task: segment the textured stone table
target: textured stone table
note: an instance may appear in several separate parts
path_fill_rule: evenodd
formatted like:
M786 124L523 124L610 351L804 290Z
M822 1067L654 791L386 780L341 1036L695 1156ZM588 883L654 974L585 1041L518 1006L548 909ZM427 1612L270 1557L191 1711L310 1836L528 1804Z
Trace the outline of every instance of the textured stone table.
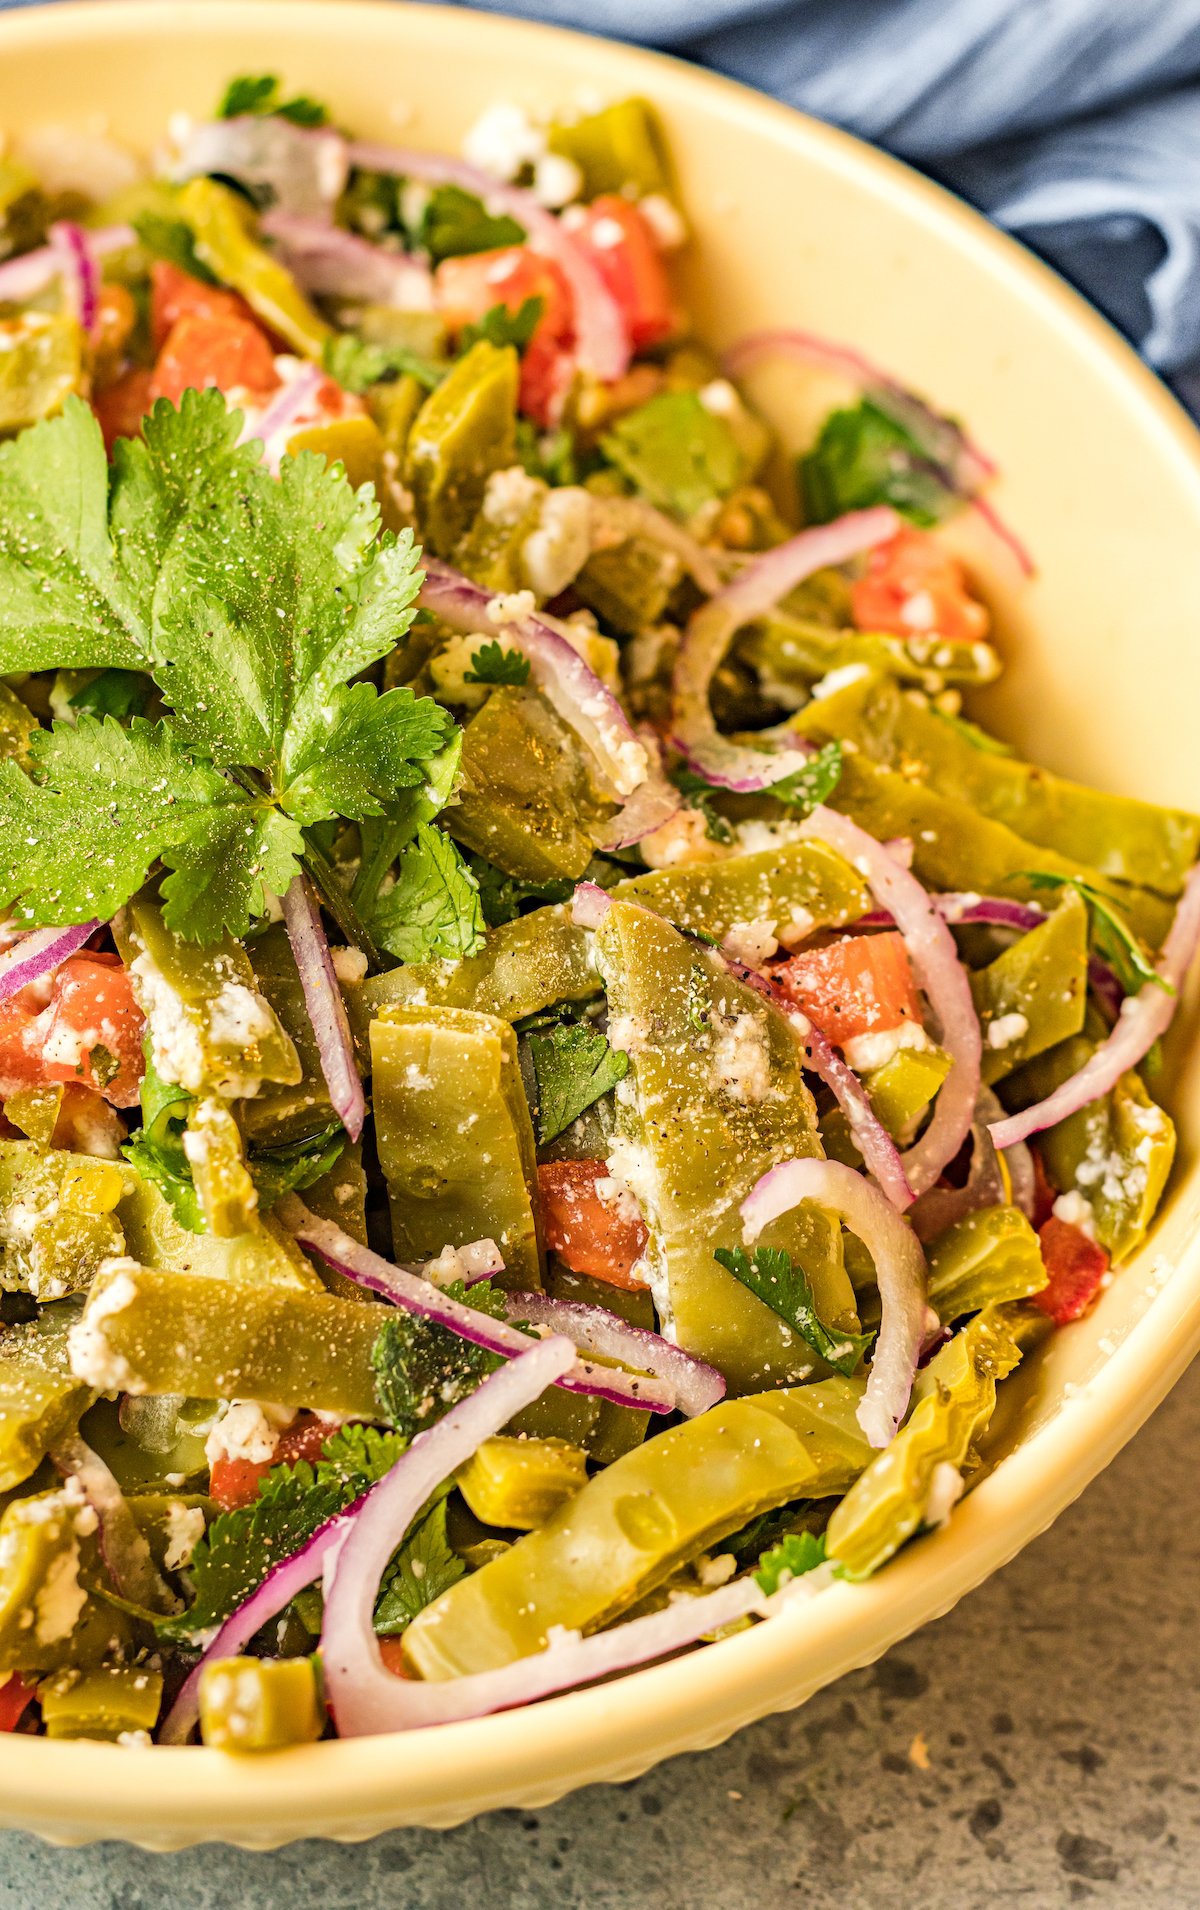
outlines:
M591 1789L537 1814L502 1813L450 1833L401 1832L357 1848L308 1843L266 1857L219 1848L155 1858L113 1844L64 1853L17 1834L0 1838L0 1910L385 1910L574 1910L762 1910L792 1902L833 1910L972 1910L996 1904L1200 1905L1200 1541L1195 1482L1200 1465L1200 1366L1196 1367L1133 1445L1054 1529L947 1617L902 1645L874 1669L848 1677L793 1715L764 1722L713 1753L680 1759L621 1789Z

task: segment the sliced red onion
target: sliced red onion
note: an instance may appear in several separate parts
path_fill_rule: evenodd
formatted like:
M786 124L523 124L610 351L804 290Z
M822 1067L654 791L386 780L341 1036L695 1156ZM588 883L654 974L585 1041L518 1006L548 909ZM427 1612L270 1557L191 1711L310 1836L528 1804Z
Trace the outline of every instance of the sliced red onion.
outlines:
M0 303L18 303L35 296L65 271L75 277L76 265L74 250L64 243L43 246L0 264ZM86 247L92 258L96 259L111 251L136 244L138 235L132 226L122 224L103 228L89 229L86 234Z
M196 125L185 141L172 175L180 182L198 174L226 174L257 193L269 194L274 207L302 217L331 217L333 205L345 186L349 169L344 138L331 128L302 128L276 116L247 115Z
M443 155L356 141L348 149L351 164L366 170L397 174L432 186L452 184L482 199L488 209L504 212L524 227L532 248L555 261L569 284L573 300L577 359L581 367L603 381L614 381L627 371L631 353L625 322L620 309L590 257L558 219L527 190L502 182L464 161Z
M990 502L981 496L975 495L970 500L971 507L1000 542L1006 546L1024 575L1031 576L1035 574L1036 566L1033 558L1026 545Z
M766 1226L807 1199L839 1216L865 1244L875 1264L881 1303L881 1322L865 1394L857 1413L859 1424L872 1446L887 1446L905 1413L925 1329L926 1297L926 1262L917 1238L881 1191L853 1169L831 1160L795 1159L780 1164L763 1175L741 1206L746 1243L753 1244Z
M901 519L887 506L848 514L828 524L811 527L754 559L735 579L691 616L674 664L672 719L677 746L694 769L715 785L743 793L761 790L805 765L809 752L803 747L771 753L729 741L717 732L710 704L711 683L738 629L765 614L804 579L824 568L839 565L889 539L901 528Z
M637 731L644 745L649 766L646 776L615 814L592 832L596 848L613 851L633 846L672 820L683 807L683 797L664 772L661 746L655 732L646 724Z
M1008 1170L1011 1186L1011 1201L1028 1219L1033 1220L1036 1207L1036 1174L1030 1149L1024 1142L1017 1142L1004 1150L1002 1158Z
M504 1297L509 1318L567 1336L579 1349L655 1375L672 1388L678 1410L690 1417L707 1411L726 1395L726 1382L721 1372L654 1332L632 1326L602 1307L557 1299L538 1292L510 1292Z
M313 1216L293 1194L277 1205L275 1215L300 1243L355 1283L377 1293L408 1312L443 1326L463 1339L507 1359L526 1351L532 1343L530 1337L508 1324L448 1296L416 1272L389 1263L328 1221ZM616 1404L665 1413L676 1409L674 1388L660 1380L578 1361L558 1383L566 1390L607 1399Z
M648 778L647 751L619 703L566 638L553 629L542 617L532 613L498 621L488 614L491 606L502 606L504 601L438 560L427 559L419 604L461 633L490 635L520 650L530 663L532 678L562 718L582 740L618 798L631 795Z
M427 264L407 254L377 245L322 218L271 209L261 218L261 231L275 243L292 275L309 293L370 302L408 311L433 311L433 280Z
M0 1001L8 999L29 984L52 972L81 948L102 925L97 919L63 928L34 929L0 954Z
M603 888L590 881L583 881L576 886L572 900L571 919L576 926L592 930L598 928L611 906L611 898Z
M306 876L296 875L282 899L284 923L304 994L306 1008L313 1029L322 1071L334 1110L353 1141L360 1139L365 1117L365 1101L346 1010L321 921L319 906Z
M100 272L89 234L74 221L57 221L49 227L50 246L62 256L64 280L72 286L72 302L81 327L90 337L94 333L99 307Z
M208 1663L238 1655L250 1639L299 1593L321 1578L328 1555L344 1538L361 1501L330 1519L296 1552L275 1564L255 1591L220 1625L186 1680L157 1733L159 1744L185 1745L198 1720L200 1676Z
M603 534L613 529L625 537L636 534L662 546L678 557L685 570L706 595L713 596L722 589L725 579L718 554L706 548L679 524L641 498L618 496L592 498L592 526Z
M945 1166L957 1154L971 1127L980 1080L981 1036L966 969L959 960L953 937L929 893L912 874L899 866L881 842L838 812L821 805L801 824L804 835L821 839L839 852L865 878L877 903L891 915L903 936L918 981L934 1011L942 1044L951 1055L952 1067L935 1100L933 1114L924 1134L902 1157L905 1174L914 1194L919 1195L935 1184Z
M179 1603L154 1564L150 1549L109 1466L77 1433L61 1439L51 1450L52 1461L63 1477L74 1478L97 1516L99 1544L105 1565L120 1597L143 1608L163 1614L178 1611Z
M962 1187L936 1186L929 1188L914 1205L908 1218L921 1242L928 1242L972 1213L987 1207L1007 1204L1009 1193L997 1151L988 1131L987 1123L1001 1114L1000 1105L989 1089L981 1088L971 1132L971 1158L966 1180Z
M1110 1091L1128 1070L1135 1067L1171 1025L1181 989L1200 942L1200 863L1191 870L1156 967L1161 982L1147 982L1136 995L1125 998L1111 1035L1091 1053L1084 1066L1045 1099L992 1125L990 1132L995 1145L1003 1150L1069 1117Z
M385 1669L374 1631L373 1616L378 1585L395 1545L439 1485L565 1367L571 1343L553 1337L500 1370L411 1447L363 1501L347 1535L327 1567L321 1649L327 1699L340 1737L355 1737L422 1728L511 1708L674 1652L751 1613L769 1614L787 1594L768 1600L752 1577L736 1581L703 1598L676 1600L661 1611L588 1638L552 1633L546 1650L497 1669L449 1680L423 1681L394 1675Z
M281 461L299 419L315 401L326 380L326 374L320 366L306 362L289 378L284 380L263 409L256 414L248 409L243 411L244 422L238 441L243 444L257 439L262 445L264 460L273 475L278 475Z

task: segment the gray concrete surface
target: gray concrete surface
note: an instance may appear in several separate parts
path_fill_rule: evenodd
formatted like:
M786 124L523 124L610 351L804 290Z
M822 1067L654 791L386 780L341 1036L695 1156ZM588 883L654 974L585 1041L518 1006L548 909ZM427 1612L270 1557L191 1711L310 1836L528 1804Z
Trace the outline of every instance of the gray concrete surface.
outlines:
M793 1716L762 1722L717 1751L680 1759L621 1789L591 1789L537 1814L501 1813L450 1833L401 1832L353 1849L308 1842L266 1857L219 1847L155 1858L112 1844L74 1852L52 1851L19 1834L0 1838L0 1910L425 1910L718 1910L774 1910L790 1902L838 1910L971 1910L992 1905L1200 1906L1200 1559L1195 1482L1200 1463L1200 1364L1131 1446L1052 1531L944 1619L900 1646L874 1669L844 1679Z

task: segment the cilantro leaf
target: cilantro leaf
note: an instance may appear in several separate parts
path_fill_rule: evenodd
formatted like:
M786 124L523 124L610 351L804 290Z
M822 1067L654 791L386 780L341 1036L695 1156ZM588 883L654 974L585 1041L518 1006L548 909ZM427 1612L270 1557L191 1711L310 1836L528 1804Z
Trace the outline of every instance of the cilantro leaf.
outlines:
M1146 983L1153 983L1169 994L1175 994L1175 988L1159 974L1145 948L1111 898L1082 879L1045 871L1023 871L1023 875L1036 889L1072 888L1079 894L1087 907L1092 942L1097 952L1114 971L1126 995L1136 995Z
M84 715L74 724L37 732L30 741L34 781L8 761L0 764L0 824L11 853L0 865L0 895L4 905L16 904L20 921L40 925L110 917L143 883L159 858L172 871L164 884L164 912L168 925L198 939L216 940L222 933L245 934L252 916L264 912L266 887L282 893L296 872L303 843L298 827L267 802L249 796L184 747L171 726L136 718L128 730L110 716L102 722Z
M109 668L100 672L73 694L69 706L79 712L99 717L111 715L118 718L143 714L150 699L152 685L142 673Z
M279 78L273 75L249 76L235 76L229 83L217 108L216 118L223 119L252 115L281 117L298 126L319 127L328 121L328 111L324 106L304 95L282 100Z
M797 809L802 819L826 801L840 779L843 762L842 744L834 739L826 744L801 768L769 788L768 795Z
M193 231L182 221L151 210L133 214L132 223L143 247L152 254L168 261L202 283L216 285L219 281L197 255Z
M247 1158L247 1166L259 1196L259 1211L266 1215L288 1192L301 1191L311 1186L335 1165L345 1147L346 1135L340 1124L336 1123L315 1134L273 1149L251 1149Z
M826 419L814 447L798 460L798 475L808 522L824 523L853 510L887 503L915 524L928 527L943 519L960 501L940 466L932 462L918 440L874 399L864 397L857 406L833 411Z
M750 1257L741 1249L716 1249L714 1256L720 1265L781 1318L824 1361L836 1371L848 1377L855 1372L874 1335L836 1332L819 1318L808 1278L786 1250L758 1247Z
M825 1562L825 1537L808 1531L787 1534L778 1545L762 1553L754 1575L763 1592L770 1596L793 1579L803 1575Z
M381 946L404 962L419 962L437 958L458 959L474 953L482 942L485 927L477 883L454 842L439 829L421 821L399 859L395 883L377 901L368 924Z
M404 1449L404 1442L394 1432L359 1422L348 1422L326 1441L316 1465L316 1478L320 1485L334 1485L352 1499L390 1470Z
M464 1575L466 1566L449 1545L446 1528L447 1506L443 1497L414 1528L393 1558L385 1574L374 1614L374 1629L380 1635L396 1635L404 1631L415 1616Z
M341 333L327 341L325 349L325 369L345 389L362 396L377 384L406 374L414 377L428 390L436 389L446 375L445 369L416 351L404 347L379 345L347 333Z
M355 906L367 913L374 904L382 882L398 855L412 840L420 824L431 822L451 800L458 777L462 747L462 730L455 728L447 745L434 756L421 764L424 780L420 788L407 787L385 807L383 816L363 819L359 828L361 860L351 895Z
M401 1435L411 1438L469 1395L502 1363L500 1357L464 1340L440 1324L398 1311L389 1314L371 1350L376 1396L382 1414ZM478 1305L477 1289L471 1289L471 1305Z
M472 669L464 674L465 681L479 684L521 686L527 683L530 673L530 661L518 651L504 649L496 639L483 643L480 649L471 654Z
M427 251L435 264L448 257L466 255L522 243L525 237L524 229L507 215L492 218L479 198L456 185L434 187L429 195L415 235L415 242Z
M612 1049L604 1035L589 1029L583 1022L560 1026L528 1037L538 1088L538 1135L543 1144L555 1139L585 1110L613 1088L628 1073L629 1061L626 1053Z
M561 904L571 900L576 884L570 879L553 879L545 884L527 883L509 875L478 854L471 852L467 855L468 866L478 885L482 912L487 927L494 928L517 918L522 912L522 904L530 900L541 904Z
M514 314L503 302L490 307L479 322L464 326L459 338L460 354L482 338L498 347L513 345L520 353L529 345L544 311L545 301L539 294L525 298Z
M732 827L714 806L712 785L699 773L685 766L679 766L670 772L670 780L685 798L689 807L699 810L705 820L705 832L708 840L728 844L734 840Z

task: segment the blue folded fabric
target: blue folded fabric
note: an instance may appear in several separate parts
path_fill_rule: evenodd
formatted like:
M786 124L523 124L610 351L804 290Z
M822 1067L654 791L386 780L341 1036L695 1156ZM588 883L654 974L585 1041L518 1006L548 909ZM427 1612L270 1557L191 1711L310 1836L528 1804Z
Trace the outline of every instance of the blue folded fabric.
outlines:
M486 10L521 14L669 49L729 74L877 142L942 179L1049 257L1112 317L1187 397L1200 396L1200 0L473 0Z
M729 74L889 148L947 183L1050 258L1134 339L1157 369L1176 374L1200 359L1200 0L523 0L476 0L490 11L515 12L670 49Z

